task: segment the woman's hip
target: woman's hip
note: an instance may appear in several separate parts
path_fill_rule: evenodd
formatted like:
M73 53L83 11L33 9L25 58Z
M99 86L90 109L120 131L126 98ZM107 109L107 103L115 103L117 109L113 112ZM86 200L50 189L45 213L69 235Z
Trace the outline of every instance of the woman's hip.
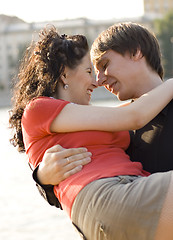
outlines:
M78 226L88 240L110 239L117 240L126 239L131 240L138 239L142 240L146 239L148 240L153 239L160 215L160 214L169 184L171 173L160 173L151 175L148 177L126 176L119 176L111 178L106 178L97 180L87 185L78 195L73 204L71 217L73 222Z

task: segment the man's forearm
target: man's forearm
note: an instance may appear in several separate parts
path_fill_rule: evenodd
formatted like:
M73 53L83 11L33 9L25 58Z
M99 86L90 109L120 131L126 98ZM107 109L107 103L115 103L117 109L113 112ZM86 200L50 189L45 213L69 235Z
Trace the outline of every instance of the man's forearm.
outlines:
M53 189L54 186L52 185L42 185L39 181L37 177L37 173L38 169L39 166L37 166L34 170L32 175L34 180L36 183L37 188L42 197L52 206L54 206L58 208L62 209L62 207L59 201L55 195Z

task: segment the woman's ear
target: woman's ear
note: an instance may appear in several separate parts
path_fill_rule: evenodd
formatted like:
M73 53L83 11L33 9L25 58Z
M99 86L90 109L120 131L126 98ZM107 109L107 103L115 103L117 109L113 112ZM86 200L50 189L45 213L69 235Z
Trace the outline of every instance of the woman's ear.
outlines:
M67 74L66 73L67 71L66 66L64 70L64 71L61 76L61 80L64 85L68 84L67 83Z
M61 76L61 79L63 82L66 81L66 74L64 72Z

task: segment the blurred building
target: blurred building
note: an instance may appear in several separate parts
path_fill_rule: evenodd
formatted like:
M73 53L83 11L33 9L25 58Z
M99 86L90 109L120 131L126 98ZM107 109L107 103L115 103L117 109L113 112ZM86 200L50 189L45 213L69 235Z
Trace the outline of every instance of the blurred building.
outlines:
M144 15L148 17L153 19L157 17L162 17L167 13L169 12L167 11L173 10L173 0L143 0L144 6Z
M104 22L91 21L87 19L79 19L59 21L50 22L32 23L27 23L19 19L15 22L13 18L2 15L0 15L0 60L1 58L0 65L0 90L4 89L9 89L11 85L12 80L17 73L17 70L24 51L29 45L32 40L37 40L36 37L39 31L48 24L53 24L58 29L60 33L73 34L83 34L87 36L90 44L101 31L105 29L109 26L113 24L113 21L102 21Z
M29 45L32 40L37 40L36 37L39 31L48 24L52 24L58 29L61 34L65 33L66 34L84 34L88 39L90 45L98 35L98 34L116 22L122 22L122 19L100 20L92 20L84 18L76 19L69 19L61 21L46 22L36 23L27 23L22 20L15 17L11 17L2 15L0 15L0 92L10 89L12 82L12 80L17 73L17 70L24 51ZM134 21L141 23L142 21L142 17L134 20ZM132 21L131 19L124 19L124 21Z
M143 0L144 10L144 15L140 17L131 19L121 19L99 20L93 20L85 18L73 19L69 19L58 21L35 23L28 23L14 16L14 17L4 15L0 15L0 95L3 90L9 90L12 84L12 80L17 73L20 60L25 49L29 45L32 40L36 40L39 31L48 24L53 24L59 30L60 34L82 34L86 35L90 45L98 35L98 34L113 24L117 22L132 21L140 23L144 25L151 30L152 26L152 20L157 17L163 17L169 10L173 9L173 0Z

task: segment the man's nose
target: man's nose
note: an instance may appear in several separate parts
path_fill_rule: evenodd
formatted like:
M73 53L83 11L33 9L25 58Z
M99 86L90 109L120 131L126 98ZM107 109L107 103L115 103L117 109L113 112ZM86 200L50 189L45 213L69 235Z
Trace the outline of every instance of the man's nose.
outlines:
M98 85L98 86L102 86L106 84L106 76L104 74L98 73L97 72L96 81Z

